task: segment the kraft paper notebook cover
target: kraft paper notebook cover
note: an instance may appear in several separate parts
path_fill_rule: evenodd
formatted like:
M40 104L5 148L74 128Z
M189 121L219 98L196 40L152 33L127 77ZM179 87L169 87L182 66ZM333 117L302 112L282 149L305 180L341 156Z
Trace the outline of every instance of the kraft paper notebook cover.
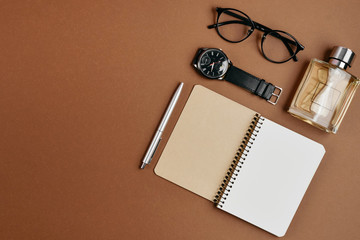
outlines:
M263 117L258 113L197 84L193 90L166 146L155 168L156 174L188 190L214 202L218 208L238 217L263 229L277 236L283 236L286 231L325 152L323 146L305 137L275 123Z

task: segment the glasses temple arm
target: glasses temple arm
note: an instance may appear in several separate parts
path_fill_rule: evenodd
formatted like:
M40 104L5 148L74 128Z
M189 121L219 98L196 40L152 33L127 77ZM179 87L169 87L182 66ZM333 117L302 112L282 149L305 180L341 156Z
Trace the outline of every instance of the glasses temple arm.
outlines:
M251 24L249 23L247 23L243 21L232 20L232 21L221 22L219 23L207 26L208 29L217 28L215 27L219 26L217 27L226 25L231 24L241 24L249 26L251 26Z

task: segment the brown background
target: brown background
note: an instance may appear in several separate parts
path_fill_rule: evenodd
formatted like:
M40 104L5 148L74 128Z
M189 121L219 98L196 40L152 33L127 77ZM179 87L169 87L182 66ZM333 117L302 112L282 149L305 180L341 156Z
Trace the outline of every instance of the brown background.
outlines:
M337 135L327 134L290 116L286 110L311 57L324 58L333 45L343 45L360 54L360 1L241 1L237 0L219 1L47 1L43 0L25 1L0 1L0 239L277 239L270 234L215 208L207 201L156 176L153 169L194 84L201 84L262 114L266 117L323 144L327 152L290 226L285 239L357 239L360 226L359 160L360 96L356 95ZM240 44L227 43L206 26L214 22L216 6L237 8L247 13L255 20L272 28L287 31L295 36L307 48L298 55L300 61L276 64L266 61L259 52L259 32L255 32L252 37ZM238 67L282 87L284 92L277 106L273 106L241 89L226 82L206 80L196 73L190 64L198 47L221 47ZM156 128L175 89L181 80L185 83L182 95L165 132L163 141L151 164L143 171L139 170L139 165ZM356 61L350 71L360 77L360 60Z

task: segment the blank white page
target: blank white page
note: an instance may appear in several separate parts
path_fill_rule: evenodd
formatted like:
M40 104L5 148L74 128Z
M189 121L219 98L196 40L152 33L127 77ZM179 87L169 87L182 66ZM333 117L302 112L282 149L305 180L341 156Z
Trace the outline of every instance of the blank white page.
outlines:
M239 173L224 204L218 207L225 211L259 227L279 237L285 234L294 215L317 168L325 152L324 146L275 123L265 118L264 122Z

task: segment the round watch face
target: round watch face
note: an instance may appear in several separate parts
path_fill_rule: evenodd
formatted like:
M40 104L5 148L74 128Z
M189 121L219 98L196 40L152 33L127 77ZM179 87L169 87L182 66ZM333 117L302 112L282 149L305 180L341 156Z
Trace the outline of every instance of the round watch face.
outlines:
M229 66L229 62L227 57L226 56L221 50L217 49L208 49L202 53L199 58L198 63L198 68L205 77L216 79L222 77L226 72Z

